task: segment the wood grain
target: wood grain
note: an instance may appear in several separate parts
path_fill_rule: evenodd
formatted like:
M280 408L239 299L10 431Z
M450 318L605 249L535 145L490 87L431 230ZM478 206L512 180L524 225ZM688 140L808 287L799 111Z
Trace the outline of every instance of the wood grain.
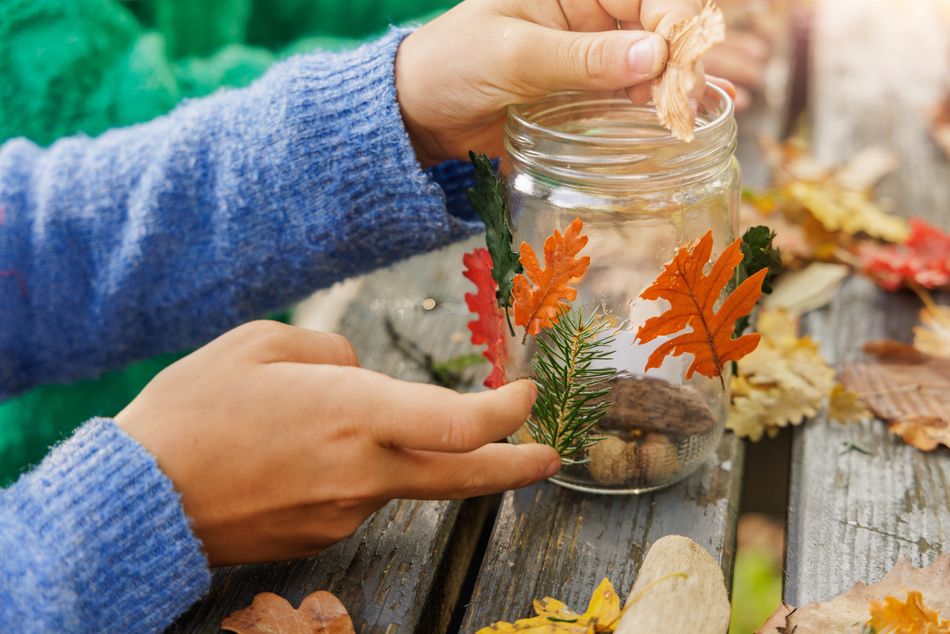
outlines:
M584 609L596 584L606 575L624 597L629 590L648 547L657 539L668 534L687 535L702 545L720 562L728 580L731 576L743 455L741 442L728 433L710 460L692 477L666 490L639 496L611 496L583 494L546 483L505 494L461 631L472 632L497 620L511 620L531 615L532 600L549 594L577 609Z
M419 622L445 624L456 602L462 577L469 566L475 540L486 518L483 503L461 513L466 522L456 525L461 505L457 502L394 501L370 518L355 535L313 558L297 561L216 569L210 595L191 609L168 631L173 632L216 632L222 617L249 604L256 592L271 591L285 597L295 606L308 594L321 588L337 595L350 612L358 632L408 633L433 626L421 626ZM461 274L461 254L478 240L410 260L362 279L360 292L344 313L339 330L352 341L363 366L405 379L427 381L426 371L394 349L382 323L388 315L400 333L440 360L471 351L466 334L467 313L462 298L467 282ZM434 309L422 308L425 298L437 299ZM450 548L450 538L457 547Z
M917 565L927 564L944 551L950 537L950 453L942 451L925 454L901 443L880 421L844 428L819 419L795 430L790 495L785 600L794 605L831 598L859 581L874 582L890 569L901 552ZM878 143L897 152L902 168L882 184L880 194L891 201L897 213L924 217L945 229L950 229L950 166L939 154L928 134L924 111L950 85L950 27L940 19L937 0L901 4L882 0L824 0L817 8L811 108L815 153L824 160L837 161L864 147ZM857 358L865 340L884 337L908 341L921 304L910 294L886 294L864 279L851 279L830 306L807 317L805 327L820 343L824 354L836 365ZM848 450L852 444L873 453Z

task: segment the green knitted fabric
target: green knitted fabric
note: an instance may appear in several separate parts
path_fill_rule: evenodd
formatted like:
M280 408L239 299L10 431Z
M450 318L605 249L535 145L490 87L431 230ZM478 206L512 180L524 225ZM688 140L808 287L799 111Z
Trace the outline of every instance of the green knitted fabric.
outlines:
M117 123L107 114L91 108L87 97L100 87L106 74L123 59L139 34L139 27L133 16L118 4L97 0L0 0L0 67L4 79L0 83L0 141L16 136L26 136L45 145L60 137L80 131L96 134ZM144 120L156 115L146 103L142 106Z
M80 131L94 136L109 128L147 121L170 110L183 98L206 96L223 86L245 86L261 75L276 58L318 49L347 49L392 24L421 19L455 4L457 0L183 0L125 0L124 5L116 0L0 0L0 143L20 135L43 145ZM136 363L123 371L111 372L96 380L69 385L45 386L0 404L0 486L13 481L24 468L42 459L49 447L90 417L115 415L156 374L178 356L168 355Z
M254 0L247 32L247 42L275 49L284 47L289 41L309 36L320 35L361 39L381 31L390 25L419 20L423 16L443 11L456 4L459 0L348 0L335 2L331 0Z
M269 50L237 44L231 44L220 50L212 56L207 58L194 57L185 59L175 64L175 73L178 80L178 85L184 97L197 97L209 94L221 86L243 87L249 84L263 73L275 61L275 57Z

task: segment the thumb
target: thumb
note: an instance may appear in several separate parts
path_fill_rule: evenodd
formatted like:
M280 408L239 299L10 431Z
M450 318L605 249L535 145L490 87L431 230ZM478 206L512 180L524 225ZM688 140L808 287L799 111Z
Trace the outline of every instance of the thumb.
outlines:
M618 30L605 32L568 32L540 27L535 27L536 44L528 48L530 60L525 64L521 64L522 71L531 75L523 79L545 93L556 90L574 89L589 90L617 90L646 82L657 76L665 66L668 54L666 41L658 35L643 31Z

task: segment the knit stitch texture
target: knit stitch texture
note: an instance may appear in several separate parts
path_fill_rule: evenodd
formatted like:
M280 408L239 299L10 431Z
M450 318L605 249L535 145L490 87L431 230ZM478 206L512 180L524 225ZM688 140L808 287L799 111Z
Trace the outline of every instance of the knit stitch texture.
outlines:
M0 494L0 621L5 632L29 633L70 632L153 632L162 630L210 587L210 574L200 544L192 533L177 494L152 457L108 419L93 419L72 438L58 447L40 466Z
M395 31L376 43L346 54L301 56L280 64L252 86L188 103L156 121L91 138L67 138L44 150L23 139L0 147L0 271L0 334L0 395L9 395L40 383L90 376L147 355L199 345L228 328L342 279L445 244L479 229L463 196L472 174L466 165L449 162L427 173L419 167L403 125L394 89L394 55L404 31ZM0 622L19 632L146 632L163 630L207 589L208 567L173 489L151 456L107 420L92 420L34 470L0 495Z
M446 164L429 173L421 171L404 127L395 93L392 61L404 31L396 31L379 42L347 53L300 56L279 64L253 86L190 102L149 123L108 132L95 139L71 136L44 150L24 139L10 141L0 149L0 269L15 272L0 281L0 399L34 385L91 376L139 358L201 344L230 327L301 298L316 289L458 239L479 228L463 195L472 173L462 164Z

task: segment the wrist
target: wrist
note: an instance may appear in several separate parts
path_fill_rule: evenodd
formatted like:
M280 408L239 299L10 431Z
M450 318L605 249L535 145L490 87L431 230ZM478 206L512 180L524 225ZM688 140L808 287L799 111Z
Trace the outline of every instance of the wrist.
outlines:
M404 39L397 50L395 61L395 85L398 104L405 128L417 157L423 168L434 166L448 158L439 143L435 135L423 124L419 115L425 107L424 98L420 99L420 92L424 92L425 81L417 71L423 63L425 55L420 49L420 31L415 31Z

